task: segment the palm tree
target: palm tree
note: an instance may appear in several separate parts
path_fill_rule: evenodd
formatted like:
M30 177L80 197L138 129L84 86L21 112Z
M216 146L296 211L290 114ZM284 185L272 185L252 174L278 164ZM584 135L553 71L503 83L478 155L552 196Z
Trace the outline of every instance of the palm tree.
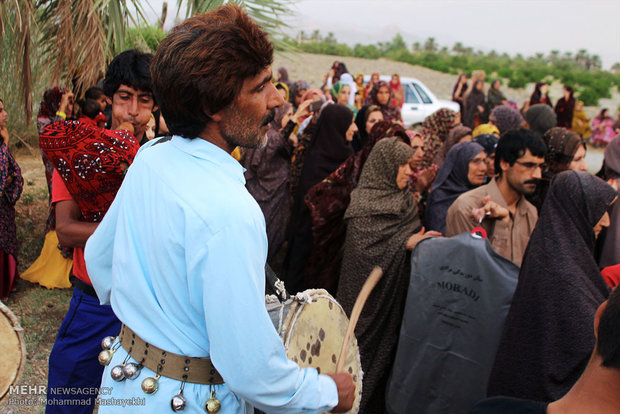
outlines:
M462 43L461 42L457 42L453 45L452 50L453 52L457 54L462 54L464 51L464 47Z
M32 113L32 47L37 46L37 55L42 57L42 68L49 68L48 82L56 83L74 80L78 89L94 84L104 72L107 64L113 57L125 49L126 30L130 27L148 25L142 0L0 0L0 37L10 32L13 37L11 46L2 41L3 61L12 53L18 54L17 59L11 59L15 67L10 73L19 73L24 107L28 120ZM218 7L225 3L241 5L270 34L281 34L280 30L284 25L280 18L289 13L289 0L177 0L178 10L185 6L186 18Z
M24 104L25 115L29 119L32 115L32 98L31 94L32 86L31 54L32 40L32 31L34 20L34 11L33 0L20 0L19 5L16 1L0 2L0 45L2 48L2 71L5 76L7 74L14 79L16 74L22 86L20 97Z
M429 52L436 52L436 51L438 47L434 37L430 37L428 38L427 38L424 44L424 51Z

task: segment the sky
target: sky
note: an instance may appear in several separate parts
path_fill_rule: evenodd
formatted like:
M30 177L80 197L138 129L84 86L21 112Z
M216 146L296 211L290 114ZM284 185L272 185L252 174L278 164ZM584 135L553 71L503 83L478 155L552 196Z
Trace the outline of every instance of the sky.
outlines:
M392 39L399 32L409 46L433 36L439 45L451 48L457 42L487 52L491 50L512 55L519 53L528 56L540 52L547 54L552 50L575 53L580 49L586 49L591 54L598 54L602 59L604 68L608 68L616 62L620 62L620 0L376 0L291 0L293 15L284 18L289 27L285 32L294 35L301 30L309 33L318 28L323 36L332 31L337 40L352 45L356 43L369 44ZM172 27L176 10L176 0L168 0L169 12L166 27ZM150 0L150 4L159 12L163 0Z

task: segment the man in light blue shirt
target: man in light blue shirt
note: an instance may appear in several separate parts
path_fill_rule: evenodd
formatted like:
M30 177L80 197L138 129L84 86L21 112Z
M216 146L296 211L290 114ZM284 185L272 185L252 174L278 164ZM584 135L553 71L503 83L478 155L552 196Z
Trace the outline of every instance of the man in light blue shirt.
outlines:
M188 20L172 32L161 44L151 66L154 91L173 137L153 142L143 148L128 171L122 186L104 219L87 243L85 257L91 280L102 303L109 302L121 322L136 334L136 340L164 350L162 360L176 354L188 363L192 357L209 358L225 383L216 385L186 382L167 377L164 368L155 393L145 394L140 386L144 379L155 376L155 372L145 366L136 379L111 378L114 366L141 362L143 356L132 352L134 341L123 347L115 341L112 348L115 352L103 375L99 412L103 414L126 409L133 413L169 412L173 396L183 394L184 412L204 413L207 400L212 396L221 402L221 413L247 413L255 407L270 413L316 412L325 411L344 412L352 407L354 386L349 374L319 375L314 368L300 369L297 364L287 359L283 345L265 309L265 265L267 246L264 218L258 205L246 190L242 166L228 154L237 146L256 147L265 143L265 134L276 107L282 104L282 98L271 82L272 47L263 31L239 8L229 5Z

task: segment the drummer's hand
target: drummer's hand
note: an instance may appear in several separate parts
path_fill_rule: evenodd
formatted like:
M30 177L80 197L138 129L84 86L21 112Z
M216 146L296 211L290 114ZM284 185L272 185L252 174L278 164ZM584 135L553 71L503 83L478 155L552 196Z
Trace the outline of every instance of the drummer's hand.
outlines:
M347 373L333 373L331 374L325 374L333 379L336 384L338 392L338 405L330 412L337 413L343 413L349 411L353 406L355 398L355 385L351 376Z

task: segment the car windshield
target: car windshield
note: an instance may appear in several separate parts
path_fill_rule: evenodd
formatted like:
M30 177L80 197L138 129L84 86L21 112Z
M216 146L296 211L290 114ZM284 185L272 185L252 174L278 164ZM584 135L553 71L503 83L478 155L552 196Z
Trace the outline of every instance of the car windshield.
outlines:
M430 104L433 102L432 101L425 91L424 91L422 87L416 83L413 84L420 97L425 104Z
M412 88L410 84L405 84L405 102L407 103L418 104L419 100L416 94Z

